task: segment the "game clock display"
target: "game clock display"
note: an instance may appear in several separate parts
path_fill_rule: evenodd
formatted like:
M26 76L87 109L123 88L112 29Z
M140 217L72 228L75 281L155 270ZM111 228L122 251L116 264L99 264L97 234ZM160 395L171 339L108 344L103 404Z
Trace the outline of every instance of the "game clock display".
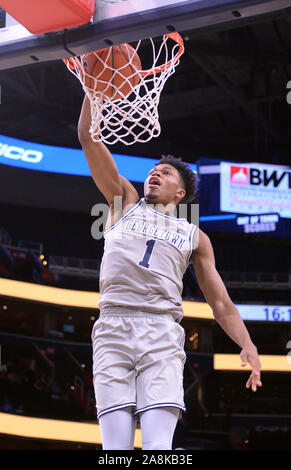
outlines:
M266 320L277 321L291 321L291 307L287 308L282 308L278 307L272 308L267 307L263 309L266 315Z
M266 321L287 321L291 322L291 306L286 306L280 305L282 306L268 305L236 305L243 320Z

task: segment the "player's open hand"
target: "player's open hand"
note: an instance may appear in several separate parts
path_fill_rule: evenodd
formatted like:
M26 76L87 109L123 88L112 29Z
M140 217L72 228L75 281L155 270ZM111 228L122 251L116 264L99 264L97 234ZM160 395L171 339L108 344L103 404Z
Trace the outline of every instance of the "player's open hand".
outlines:
M246 388L249 388L251 386L253 392L257 392L257 386L262 386L260 375L261 365L257 351L257 349L254 345L243 348L240 354L241 360L242 361L241 366L243 367L248 364L252 367L252 372L246 384Z

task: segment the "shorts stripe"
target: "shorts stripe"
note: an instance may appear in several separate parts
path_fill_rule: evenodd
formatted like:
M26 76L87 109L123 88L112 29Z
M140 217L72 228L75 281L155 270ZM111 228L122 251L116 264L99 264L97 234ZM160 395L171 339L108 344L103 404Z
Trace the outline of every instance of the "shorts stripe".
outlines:
M184 411L186 411L186 407L176 403L156 403L158 404L149 405L145 407L135 411L133 414L134 415L138 413L152 409L164 407L172 407L181 409Z
M97 413L97 419L99 419L103 414L120 409L131 406L136 407L136 403L132 402L133 403L128 403L120 405L119 405L105 409Z

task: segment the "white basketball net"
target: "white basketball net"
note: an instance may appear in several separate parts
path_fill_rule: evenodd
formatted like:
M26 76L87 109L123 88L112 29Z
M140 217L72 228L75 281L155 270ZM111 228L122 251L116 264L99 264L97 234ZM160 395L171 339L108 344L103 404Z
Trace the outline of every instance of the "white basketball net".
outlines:
M90 133L93 141L100 141L112 145L119 141L128 146L138 142L144 143L160 135L161 129L158 110L160 96L166 81L174 72L184 51L183 41L178 33L171 33L163 36L159 46L155 45L153 39L149 39L152 48L153 62L152 68L145 70L137 70L132 63L132 76L124 77L124 81L118 88L114 83L114 74L119 73L106 62L106 53L103 61L100 56L96 57L104 66L112 71L112 78L104 92L96 90L98 80L105 84L99 77L104 73L103 69L98 76L94 77L85 72L84 65L86 54L68 59L64 59L68 69L81 81L84 91L90 100L91 108L91 122ZM126 96L122 93L121 88L125 82L129 83L131 91ZM113 90L111 99L105 94L108 89ZM138 53L141 43L141 39L134 48ZM131 57L128 62L131 63L135 57ZM138 84L133 86L133 82ZM114 100L114 96L119 98ZM123 72L121 67L119 71Z

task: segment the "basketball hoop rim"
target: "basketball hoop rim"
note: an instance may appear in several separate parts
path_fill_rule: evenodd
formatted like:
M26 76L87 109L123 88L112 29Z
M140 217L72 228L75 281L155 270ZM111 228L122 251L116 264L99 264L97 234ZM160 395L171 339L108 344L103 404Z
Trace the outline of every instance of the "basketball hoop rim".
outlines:
M168 37L174 41L179 45L179 49L174 58L170 60L164 64L154 68L140 71L139 72L142 77L150 76L164 71L171 67L174 62L174 66L178 63L181 56L184 52L184 42L181 36L177 31L172 33L168 33L162 36L164 37ZM68 58L62 59L65 64L72 70L76 70L76 66L81 70L82 70L81 66L79 62L74 60L76 56ZM99 52L97 50L91 52Z

